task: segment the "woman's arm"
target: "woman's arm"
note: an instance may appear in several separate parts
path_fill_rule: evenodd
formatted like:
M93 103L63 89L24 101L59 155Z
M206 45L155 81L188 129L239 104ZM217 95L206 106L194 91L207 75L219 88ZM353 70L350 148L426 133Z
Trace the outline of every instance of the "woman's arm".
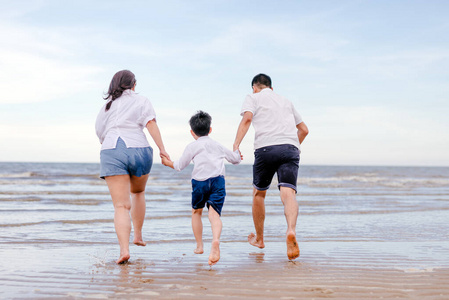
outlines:
M146 127L151 136L159 149L160 153L160 157L165 157L169 159L170 159L170 155L166 152L162 139L161 134L155 119L152 120L151 120L147 123Z

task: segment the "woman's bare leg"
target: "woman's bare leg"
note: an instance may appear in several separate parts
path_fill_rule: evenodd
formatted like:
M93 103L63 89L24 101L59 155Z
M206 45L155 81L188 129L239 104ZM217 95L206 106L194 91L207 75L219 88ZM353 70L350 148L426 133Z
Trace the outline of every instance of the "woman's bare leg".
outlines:
M115 176L109 176L105 177L111 196L113 203L115 212L114 217L114 224L120 247L120 256L116 263L124 263L130 258L129 249L129 241L131 229L130 211L131 207L130 194L130 179L129 175L117 175Z
M131 209L131 214L134 232L134 236L133 243L139 246L146 246L146 242L143 240L142 233L142 229L145 217L146 212L145 193L145 189L149 174L139 177L131 176L131 188L130 186L132 204Z

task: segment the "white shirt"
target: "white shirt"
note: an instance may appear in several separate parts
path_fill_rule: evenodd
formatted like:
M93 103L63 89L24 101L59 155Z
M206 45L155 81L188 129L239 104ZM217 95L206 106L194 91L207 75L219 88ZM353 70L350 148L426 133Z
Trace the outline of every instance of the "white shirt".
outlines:
M233 164L239 164L242 159L238 150L234 152L226 148L219 143L213 140L208 136L202 136L187 146L179 160L174 161L174 169L180 171L189 165L192 160L194 164L194 168L192 172L192 178L199 181L204 181L210 178L216 177L221 175L225 176L225 168L223 159L225 159Z
M105 112L105 104L100 111L97 117L96 124L96 132L102 146L100 150L111 149L115 149L118 138L121 137L126 144L127 148L134 147L138 148L143 147L148 147L149 144L143 131L148 122L156 118L156 115L152 105L146 97L140 95L129 89L123 92L122 96L114 100L109 110Z
M296 125L302 123L302 118L289 100L275 93L270 88L266 88L257 93L247 95L243 104L241 111L241 115L248 111L253 114L252 124L254 128L255 132L254 149L274 145L287 144L291 144L295 146L299 149L300 145L298 138Z

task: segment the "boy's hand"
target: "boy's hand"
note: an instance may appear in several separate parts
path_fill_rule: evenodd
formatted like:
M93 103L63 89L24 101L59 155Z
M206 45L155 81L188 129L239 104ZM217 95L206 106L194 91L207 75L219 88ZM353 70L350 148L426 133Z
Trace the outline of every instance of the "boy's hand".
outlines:
M171 160L164 156L162 157L161 158L162 164L165 166L167 166L171 168L174 168L173 163Z
M237 149L239 152L241 159L242 160L243 160L243 156L240 150L238 149Z

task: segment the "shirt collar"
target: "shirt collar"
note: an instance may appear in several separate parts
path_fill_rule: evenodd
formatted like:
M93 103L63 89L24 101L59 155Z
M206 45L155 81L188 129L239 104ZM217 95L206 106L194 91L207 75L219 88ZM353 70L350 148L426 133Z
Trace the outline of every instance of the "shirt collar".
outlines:
M129 94L136 93L130 89L128 89L122 92L124 93L121 94Z

